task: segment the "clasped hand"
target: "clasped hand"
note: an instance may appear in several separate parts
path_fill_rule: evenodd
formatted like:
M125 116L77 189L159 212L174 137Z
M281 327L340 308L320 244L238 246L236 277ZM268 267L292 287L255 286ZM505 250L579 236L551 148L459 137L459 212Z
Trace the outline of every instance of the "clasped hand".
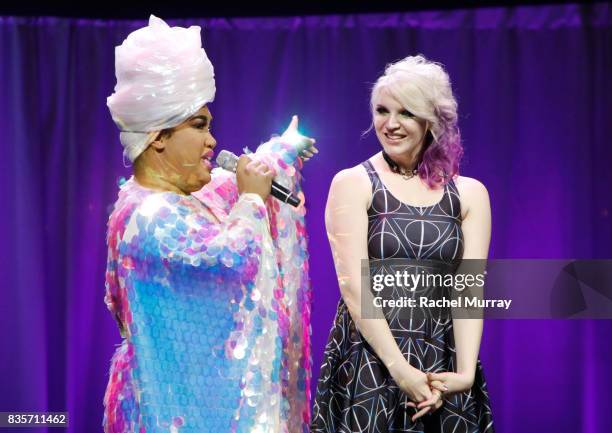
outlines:
M412 416L412 422L428 413L432 413L442 406L444 397L452 394L469 390L472 386L473 382L473 378L465 374L451 372L429 373L425 373L411 367L408 371L395 378L398 385L409 396L410 401L407 406L416 408L417 412Z

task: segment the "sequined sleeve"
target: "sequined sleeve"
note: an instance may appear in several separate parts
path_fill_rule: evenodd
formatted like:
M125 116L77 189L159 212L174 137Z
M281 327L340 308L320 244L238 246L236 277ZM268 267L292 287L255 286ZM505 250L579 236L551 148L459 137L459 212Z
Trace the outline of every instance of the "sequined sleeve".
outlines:
M263 161L276 171L275 181L291 190L295 193L299 192L300 188L302 163L295 145L289 142L284 141L282 137L275 137L270 140L260 145L253 156L254 159Z
M309 267L307 245L307 236L304 216L306 211L305 205L295 208L271 197L266 202L270 223L270 231L275 248L277 265L281 279L282 292L279 300L281 307L279 315L279 332L281 336L283 348L282 367L282 391L284 403L282 416L287 432L307 431L307 421L310 417L311 343L311 289L308 274ZM301 172L302 162L293 143L283 141L283 137L276 137L259 146L253 158L266 162L276 171L275 181L290 189L293 193L303 197L301 186L302 178Z
M133 214L123 239L130 243L133 236L144 233L152 235L158 244L151 244L149 253L156 254L157 249L166 260L196 266L214 266L221 264L229 268L240 265L245 257L252 257L251 251L257 248L257 243L261 241L262 234L257 232L257 225L267 227L268 223L266 209L260 197L255 194L242 194L222 224L214 224L196 204L175 194L151 194Z
M293 191L297 194L301 194L301 174L302 162L294 145L285 141L280 137L275 137L257 147L256 152L249 155L251 159L263 161L275 171L275 181ZM215 168L212 172L212 180L199 191L193 195L222 213L228 213L239 197L236 183L236 175L220 168ZM276 199L270 196L267 200L266 204L273 204ZM268 206L268 210L274 210L277 206Z

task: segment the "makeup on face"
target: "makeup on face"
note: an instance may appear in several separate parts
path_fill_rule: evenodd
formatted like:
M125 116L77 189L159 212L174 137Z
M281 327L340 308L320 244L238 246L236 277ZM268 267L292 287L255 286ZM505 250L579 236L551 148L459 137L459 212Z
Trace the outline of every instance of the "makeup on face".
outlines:
M375 101L373 117L373 122L377 137L387 153L392 156L396 156L417 154L422 144L426 123L418 118L398 101L387 91L382 89Z

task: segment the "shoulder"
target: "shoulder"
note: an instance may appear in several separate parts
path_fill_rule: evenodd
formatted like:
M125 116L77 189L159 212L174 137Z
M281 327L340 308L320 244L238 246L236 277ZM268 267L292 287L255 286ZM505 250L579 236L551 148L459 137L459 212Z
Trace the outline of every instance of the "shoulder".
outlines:
M335 175L332 181L332 184L336 183L337 184L349 183L368 184L369 180L365 167L360 164L353 167L341 170Z
M140 185L132 178L122 185L119 195L119 199L115 205L115 209L111 218L114 216L121 219L129 219L138 216L150 218L160 213L164 214L168 212L168 208L177 207L186 202L186 197L169 191L159 191L146 188Z
M360 164L353 167L341 170L333 177L331 184L330 189L350 189L354 193L358 193L369 194L371 190L371 187L368 175L365 168Z
M355 204L363 202L365 204L369 201L372 189L368 175L365 168L360 164L353 167L341 170L333 178L330 187L328 200L339 201L349 201Z
M181 227L193 219L200 216L196 209L195 204L197 198L190 199L189 196L177 194L172 192L154 192L145 197L142 201L136 208L131 216L130 223L135 223L140 230L147 229L148 231L155 232L157 228L165 228L170 226Z
M466 211L474 207L489 206L489 196L488 191L484 184L478 180L467 176L458 176L453 180L457 188L462 206Z
M456 186L460 195L460 196L468 198L475 197L479 198L488 197L488 192L484 184L478 180L470 177L462 176L458 176L453 180Z
M148 195L134 210L129 218L124 235L124 241L131 242L136 238L167 242L173 242L181 237L188 236L209 223L205 215L199 211L197 198L170 192L155 192Z

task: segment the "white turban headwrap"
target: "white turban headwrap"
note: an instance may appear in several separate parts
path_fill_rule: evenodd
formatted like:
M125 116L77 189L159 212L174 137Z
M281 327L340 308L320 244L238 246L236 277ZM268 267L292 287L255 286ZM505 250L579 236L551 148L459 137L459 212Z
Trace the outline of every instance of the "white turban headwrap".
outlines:
M202 46L199 26L192 26L188 28L170 27L161 19L151 15L148 26L137 30L128 35L121 45L115 48L115 65L117 82L113 94L107 98L107 103L114 121L121 131L120 139L124 149L124 155L133 162L155 138L160 130L173 127L186 120L206 104L213 101L215 92L214 69Z

